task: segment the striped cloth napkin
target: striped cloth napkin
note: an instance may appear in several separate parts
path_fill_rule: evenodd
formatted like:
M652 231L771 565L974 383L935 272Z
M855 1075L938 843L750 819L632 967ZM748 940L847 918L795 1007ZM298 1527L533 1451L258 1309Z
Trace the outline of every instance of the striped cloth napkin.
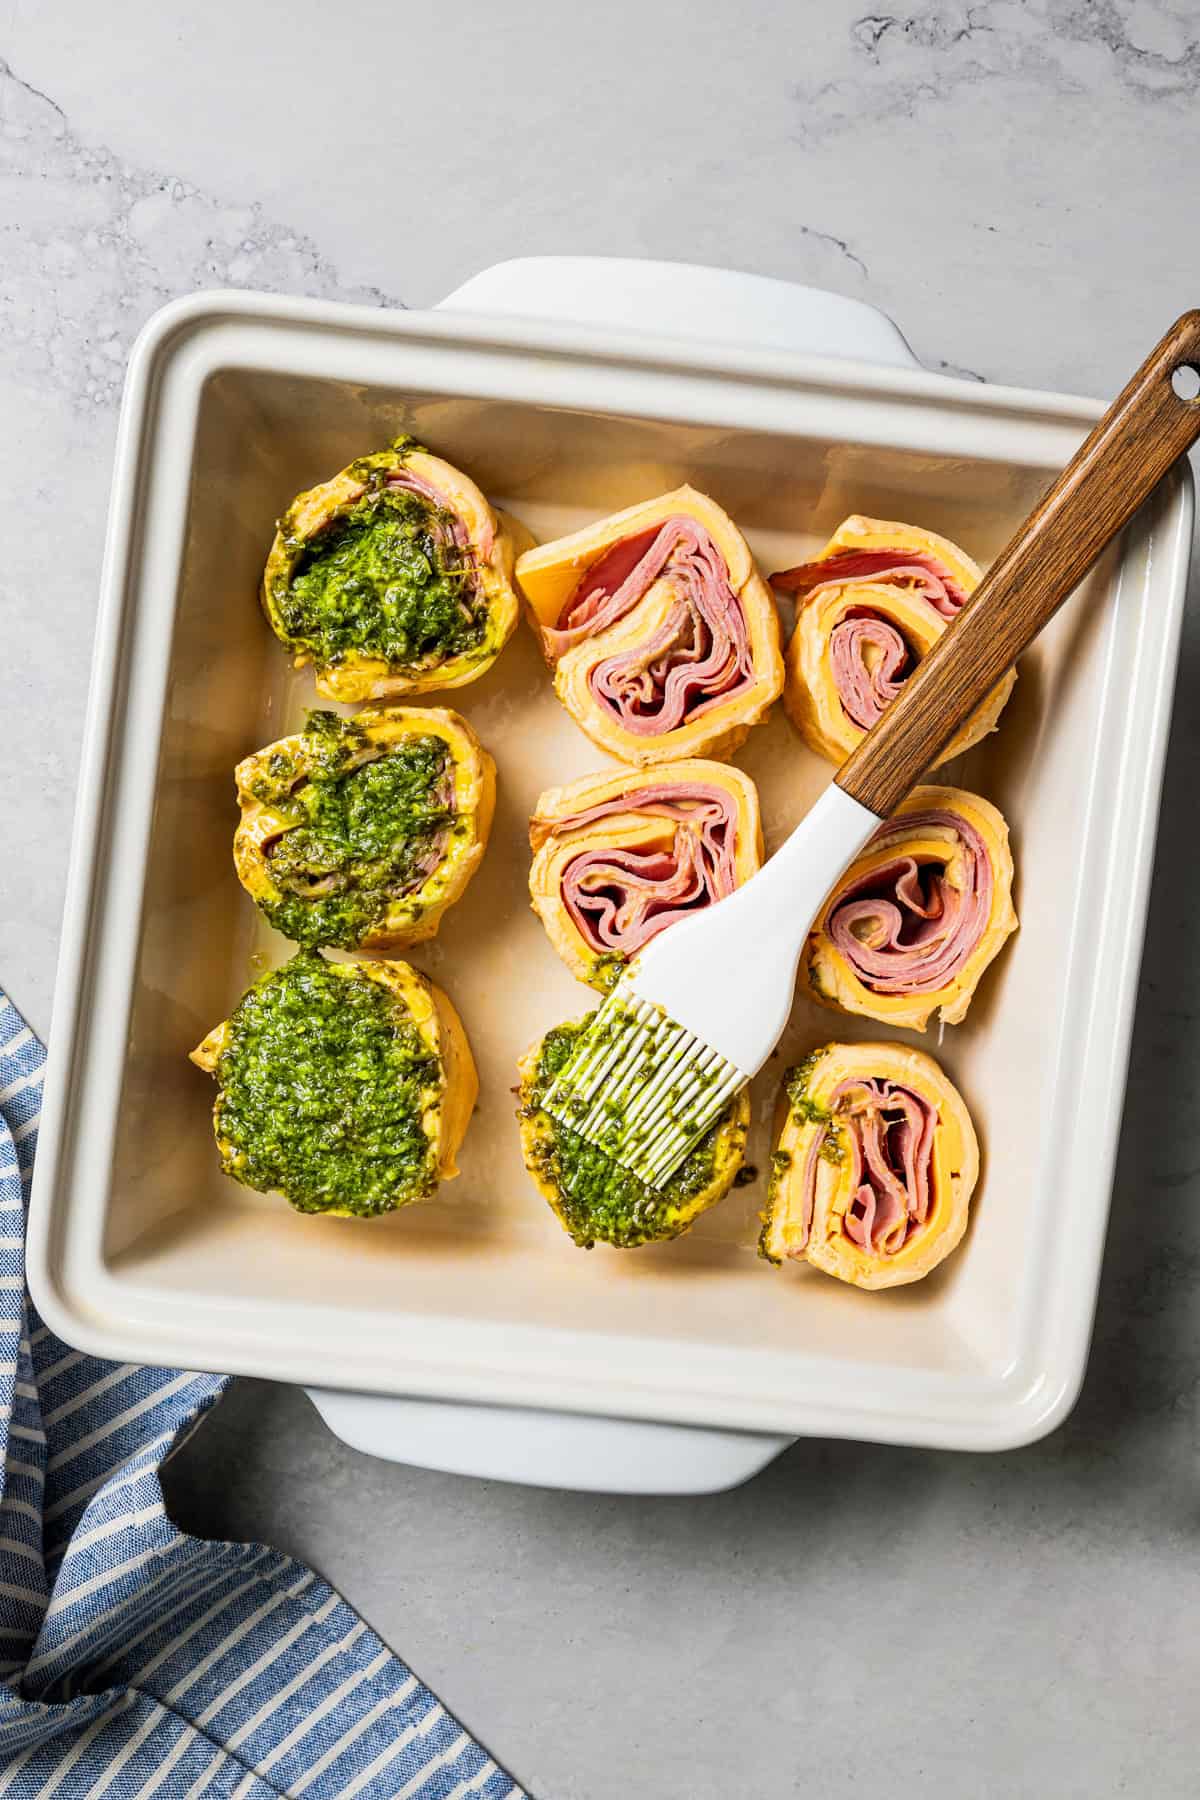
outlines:
M263 1545L208 1542L181 1533L167 1517L157 1470L171 1449L221 1396L229 1378L105 1362L68 1348L38 1319L24 1284L24 1219L39 1116L44 1050L0 990L0 1793L35 1800L61 1795L74 1800L261 1800L280 1795L322 1800L522 1800L522 1792L323 1580L288 1557Z

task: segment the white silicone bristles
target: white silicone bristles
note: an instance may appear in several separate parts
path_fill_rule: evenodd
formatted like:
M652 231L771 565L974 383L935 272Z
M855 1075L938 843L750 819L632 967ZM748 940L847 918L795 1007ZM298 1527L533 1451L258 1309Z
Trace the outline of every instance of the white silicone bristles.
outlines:
M651 1003L617 990L606 1000L580 1038L571 1059L548 1090L542 1106L553 1117L588 1140L651 1187L663 1183L717 1120L747 1079L742 1071Z

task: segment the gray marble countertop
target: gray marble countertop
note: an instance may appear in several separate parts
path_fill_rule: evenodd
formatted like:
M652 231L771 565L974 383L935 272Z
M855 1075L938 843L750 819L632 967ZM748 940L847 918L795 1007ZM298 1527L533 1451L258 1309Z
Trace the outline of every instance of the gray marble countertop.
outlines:
M844 0L616 0L589 10L534 1L413 8L213 0L204 7L12 0L0 22L0 612L1 767L0 975L37 1029L47 1030L114 428L124 360L135 329L162 300L202 286L246 285L389 305L430 303L479 267L515 254L589 252L705 261L795 278L873 302L894 316L926 363L995 380L1109 394L1176 312L1200 302L1194 178L1200 144L1200 15L1193 0L1018 0L865 15ZM217 1535L263 1537L312 1561L541 1800L784 1800L784 1796L1189 1796L1195 1792L1195 1692L1200 1673L1200 1476L1197 1469L1200 1283L1200 941L1193 936L1200 635L1193 606L1185 637L1129 1092L1094 1353L1079 1409L1050 1441L1013 1455L981 1459L804 1442L743 1491L695 1502L598 1498L482 1484L369 1461L332 1439L299 1393L243 1383L172 1464L169 1490L184 1524Z

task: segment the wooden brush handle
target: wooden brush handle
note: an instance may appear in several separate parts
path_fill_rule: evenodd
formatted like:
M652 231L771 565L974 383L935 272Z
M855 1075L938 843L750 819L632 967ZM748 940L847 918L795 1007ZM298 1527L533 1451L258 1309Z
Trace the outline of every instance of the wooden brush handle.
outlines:
M905 682L902 691L843 764L835 778L840 788L881 817L888 816L1071 592L1173 464L1200 436L1200 399L1183 399L1172 384L1176 370L1200 370L1200 309L1182 316L1144 363L983 578L970 601Z

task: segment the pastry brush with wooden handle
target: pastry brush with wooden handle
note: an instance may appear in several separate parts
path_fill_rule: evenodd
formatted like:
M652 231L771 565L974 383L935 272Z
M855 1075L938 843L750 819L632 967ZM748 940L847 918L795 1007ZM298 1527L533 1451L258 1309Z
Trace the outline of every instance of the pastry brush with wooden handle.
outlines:
M790 1014L796 968L813 917L842 870L929 767L990 690L1045 625L1177 459L1200 438L1200 399L1192 397L1200 364L1199 309L1182 316L1150 355L983 578L967 605L907 679L900 695L862 739L815 805L765 866L736 892L658 936L640 953L596 1015L543 1100L545 1110L653 1187L663 1184L773 1050Z

